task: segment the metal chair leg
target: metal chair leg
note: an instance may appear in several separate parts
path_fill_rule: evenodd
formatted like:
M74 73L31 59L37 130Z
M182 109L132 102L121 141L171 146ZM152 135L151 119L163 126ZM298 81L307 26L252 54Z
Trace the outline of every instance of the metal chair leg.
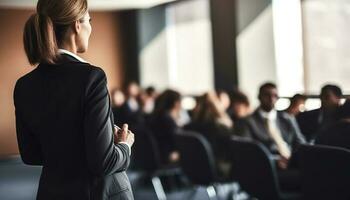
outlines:
M215 187L211 185L212 186L208 186L206 189L207 194L210 200L214 200L215 199L216 200L217 199L217 195L216 192Z
M159 177L155 176L157 177L152 177L152 181L153 187L156 193L158 200L166 200L166 195L163 187Z

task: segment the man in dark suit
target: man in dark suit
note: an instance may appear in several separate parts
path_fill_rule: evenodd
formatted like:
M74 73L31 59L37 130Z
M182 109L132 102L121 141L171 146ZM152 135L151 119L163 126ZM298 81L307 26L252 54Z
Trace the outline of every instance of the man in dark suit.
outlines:
M61 57L56 64L42 64L18 80L15 87L14 96L18 145L23 162L30 165L43 165L38 191L37 199L95 200L110 199L121 199L126 200L133 199L132 190L127 176L125 172L129 165L131 149L133 142L133 134L127 130L126 124L118 135L113 126L113 117L110 100L108 93L106 75L101 68L90 65L74 54L60 48Z
M287 161L290 159L293 148L297 145L305 141L297 126L296 121L287 114L283 112L277 112L275 109L275 104L278 99L277 86L272 83L265 83L260 87L258 96L260 103L260 105L253 114L237 122L235 126L235 134L253 139L258 141L265 145L272 153L277 154L281 156L281 160L279 164L281 168L287 168Z
M348 99L345 103L344 105L339 108L339 120L337 120L337 121L320 132L318 134L315 140L315 144L319 144L323 145L334 146L350 149L350 100Z
M338 118L338 114L342 95L342 90L338 86L334 85L325 85L321 90L320 98L321 100L321 107L322 108L304 112L297 115L297 121L302 132L305 136L308 141L312 142L316 138L318 133L323 131L331 125L336 122Z

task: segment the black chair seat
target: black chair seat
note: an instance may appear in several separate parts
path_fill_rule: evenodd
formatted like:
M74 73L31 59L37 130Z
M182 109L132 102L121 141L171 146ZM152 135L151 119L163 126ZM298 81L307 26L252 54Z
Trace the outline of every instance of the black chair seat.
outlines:
M266 200L295 199L301 199L301 192L297 190L293 191L285 191L281 189L274 158L264 145L258 142L250 140L239 138L232 138L233 160L233 169L234 175L237 179L243 189L253 196L259 199Z
M300 156L300 165L302 181L302 190L306 199L324 200L329 199L346 200L350 200L350 191L349 187L350 181L350 151L346 149L342 148L319 145L309 146L311 145L303 145L299 148Z

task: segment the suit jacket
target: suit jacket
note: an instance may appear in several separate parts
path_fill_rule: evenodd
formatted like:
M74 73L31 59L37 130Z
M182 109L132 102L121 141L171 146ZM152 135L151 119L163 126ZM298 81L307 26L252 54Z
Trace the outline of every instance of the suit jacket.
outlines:
M308 141L313 141L311 140L315 139L317 133L320 125L319 117L320 117L321 110L320 109L316 109L314 110L308 111L298 114L296 117L298 124L302 132Z
M246 118L239 121L235 124L235 134L245 137L253 139L258 141L265 145L272 153L278 153L277 148L274 142L269 135L266 125L265 125L263 117L259 113L257 109L253 114ZM292 118L286 113L282 112L277 112L277 125L285 142L293 149L295 150L298 144L304 143L305 140L298 128L296 121Z
M303 133L308 141L311 141L315 139L320 131L322 131L334 123L335 123L338 118L339 111L338 110L333 113L330 113L326 116L324 116L325 113L320 109L314 109L316 110L307 111L299 114L296 118L302 133Z
M113 117L110 100L106 84L106 75L102 69L80 61L64 53L57 65L41 64L29 73L17 80L14 92L14 99L16 119L16 127L19 149L23 162L30 165L43 165L37 196L37 199L49 200L78 200L133 199L130 183L125 172L128 167L130 159L128 146L124 144L114 144Z
M343 148L350 149L350 122L348 121L342 120L335 123L319 133L316 138L315 140L315 144L319 144L324 145L341 147Z

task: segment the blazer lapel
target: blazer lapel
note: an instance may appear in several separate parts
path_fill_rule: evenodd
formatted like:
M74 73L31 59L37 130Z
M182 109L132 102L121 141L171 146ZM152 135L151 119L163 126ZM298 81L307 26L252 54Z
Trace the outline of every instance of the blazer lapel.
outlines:
M264 120L260 114L259 113L257 109L253 114L253 118L255 123L255 127L253 128L257 129L255 131L257 135L256 136L262 140L266 140L264 141L270 140L270 139L267 128L265 124Z

